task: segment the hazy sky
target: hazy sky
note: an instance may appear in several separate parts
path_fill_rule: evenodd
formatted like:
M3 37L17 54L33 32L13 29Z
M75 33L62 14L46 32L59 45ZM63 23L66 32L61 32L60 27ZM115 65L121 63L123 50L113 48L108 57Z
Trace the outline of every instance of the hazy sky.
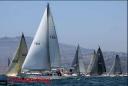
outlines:
M85 48L96 49L98 48L98 45L100 45L102 50L105 51L116 51L120 52L121 51L126 52L127 46L127 2L125 1L75 1L66 1L68 2L62 1L57 1L55 2L49 2L53 16L55 24L59 42L73 45L77 45L78 43L83 47ZM47 2L41 1L9 1L0 1L0 37L8 36L11 37L20 36L20 32L24 32L25 36L34 36L40 22L42 16L47 4Z

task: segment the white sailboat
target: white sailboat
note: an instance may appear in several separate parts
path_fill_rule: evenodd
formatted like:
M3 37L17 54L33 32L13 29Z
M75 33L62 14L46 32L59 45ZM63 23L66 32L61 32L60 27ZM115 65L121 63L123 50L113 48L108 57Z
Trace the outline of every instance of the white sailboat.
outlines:
M21 38L21 39L18 47L15 55L14 58L13 57L11 64L9 61L9 68L6 74L8 76L16 76L21 72L21 68L23 63L28 51L27 46L23 32Z
M39 73L39 72L41 73L45 73L43 72L49 71L49 72L53 69L55 68L56 69L61 67L61 61L59 47L58 41L57 37L54 23L53 19L49 6L49 4L48 4L41 21L35 36L29 50L25 60L22 67L22 71L31 71L35 72L35 71Z

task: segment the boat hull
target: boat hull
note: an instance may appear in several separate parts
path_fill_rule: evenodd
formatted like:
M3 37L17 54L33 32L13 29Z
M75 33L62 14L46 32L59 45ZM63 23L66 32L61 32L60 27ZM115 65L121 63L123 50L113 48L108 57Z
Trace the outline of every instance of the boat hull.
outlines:
M38 77L33 78L35 77L28 78L16 77L8 77L7 81L9 82L7 83L38 83L36 82L41 83L46 83L46 84L50 83L50 78L46 78L45 76L45 78L41 77L36 78Z
M0 85L7 85L7 77L4 75L0 75Z

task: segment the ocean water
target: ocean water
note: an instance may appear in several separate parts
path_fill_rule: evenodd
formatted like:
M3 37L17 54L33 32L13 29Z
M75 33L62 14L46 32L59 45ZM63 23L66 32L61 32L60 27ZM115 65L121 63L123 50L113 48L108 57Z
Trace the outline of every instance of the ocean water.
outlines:
M49 84L39 83L22 83L8 84L8 86L127 86L128 77L78 77L76 78L71 78L59 80L52 80Z

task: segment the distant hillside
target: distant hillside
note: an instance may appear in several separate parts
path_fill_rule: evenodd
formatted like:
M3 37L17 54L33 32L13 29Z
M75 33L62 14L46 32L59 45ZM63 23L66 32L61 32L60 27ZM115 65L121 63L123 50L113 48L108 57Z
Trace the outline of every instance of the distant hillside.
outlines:
M8 68L7 65L8 58L12 59L14 54L15 54L16 49L18 45L20 37L2 37L4 38L0 38L0 73L4 73L7 69ZM67 66L71 65L73 59L75 54L76 46L69 45L60 43L60 45L59 43L60 48L62 63L63 66ZM120 57L122 65L123 72L126 72L127 68L127 54L122 52L105 52L102 50L103 51L103 53L107 69L107 71L109 71L112 65L116 54L118 54ZM87 68L87 67L90 61L91 57L92 53L93 55L93 50L95 49L91 49L81 48L82 54L83 57L86 65L86 70ZM26 37L26 42L27 40L28 47L30 47L32 40L32 38L30 37ZM102 48L101 46L101 50Z

